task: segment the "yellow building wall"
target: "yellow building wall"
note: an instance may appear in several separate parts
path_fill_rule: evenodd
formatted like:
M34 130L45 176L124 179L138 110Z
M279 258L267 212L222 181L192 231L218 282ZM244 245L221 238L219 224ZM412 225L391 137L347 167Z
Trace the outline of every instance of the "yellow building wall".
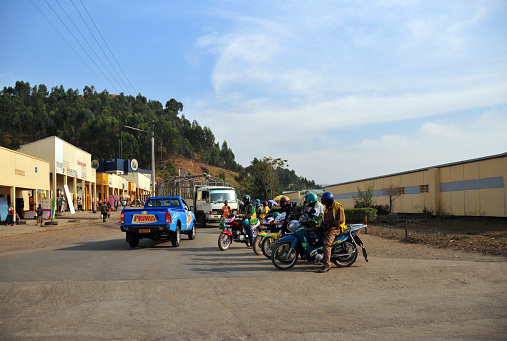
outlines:
M332 192L340 203L346 208L354 208L354 199L359 189L364 191L370 184L374 183L374 200L377 205L389 205L389 199L382 190L390 186L399 187L404 187L406 193L396 197L393 203L393 212L414 213L420 213L426 210L434 213L461 216L488 216L507 217L507 157L488 158L446 166L430 168L424 170L342 184L327 186L326 191ZM427 185L429 189L428 193L421 192L421 185Z
M0 168L0 186L14 186L20 189L36 189L49 190L50 188L49 167L49 162L15 151L0 146L0 158L2 165Z

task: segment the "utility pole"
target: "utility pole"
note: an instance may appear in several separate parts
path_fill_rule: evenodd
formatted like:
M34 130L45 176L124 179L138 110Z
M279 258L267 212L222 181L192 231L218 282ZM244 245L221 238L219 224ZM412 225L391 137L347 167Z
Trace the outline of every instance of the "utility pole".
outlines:
M152 122L152 146L151 147L152 151L152 195L150 196L155 196L155 157L154 138L155 123L153 119ZM147 133L149 133L149 132L144 130L132 127L125 125L124 127L135 130Z
M155 156L154 137L155 123L153 119L152 122L152 196L155 196Z

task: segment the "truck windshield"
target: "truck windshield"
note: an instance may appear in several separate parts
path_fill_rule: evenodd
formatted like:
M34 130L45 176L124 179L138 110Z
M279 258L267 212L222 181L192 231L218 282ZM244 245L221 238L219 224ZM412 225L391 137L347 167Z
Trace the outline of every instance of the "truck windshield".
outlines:
M213 190L215 191L211 191L211 195L210 202L213 203L222 203L226 200L230 203L235 203L237 202L236 195L235 191L231 190Z

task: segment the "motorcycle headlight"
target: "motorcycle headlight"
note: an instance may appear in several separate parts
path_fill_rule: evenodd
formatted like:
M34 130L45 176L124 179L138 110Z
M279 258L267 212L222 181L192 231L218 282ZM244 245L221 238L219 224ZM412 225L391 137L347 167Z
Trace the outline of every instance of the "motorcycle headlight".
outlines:
M296 220L292 220L288 225L288 230L292 232L294 230L299 226L299 222Z

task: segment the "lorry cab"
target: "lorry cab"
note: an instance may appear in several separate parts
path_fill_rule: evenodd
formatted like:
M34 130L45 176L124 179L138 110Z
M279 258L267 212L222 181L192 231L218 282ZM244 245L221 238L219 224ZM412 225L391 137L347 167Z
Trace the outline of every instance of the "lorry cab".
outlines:
M204 186L196 188L194 198L194 212L197 220L203 228L209 222L219 222L222 214L221 210L225 201L228 201L228 205L231 207L232 213L237 214L238 212L238 201L234 187L218 186Z

